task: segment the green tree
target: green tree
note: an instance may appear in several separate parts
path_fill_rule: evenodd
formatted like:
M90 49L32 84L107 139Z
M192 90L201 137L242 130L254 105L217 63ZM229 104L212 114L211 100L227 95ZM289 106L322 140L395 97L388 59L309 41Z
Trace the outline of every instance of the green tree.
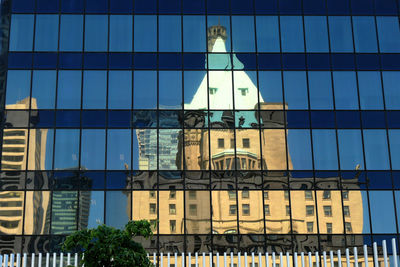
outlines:
M69 252L77 252L84 255L79 266L92 267L124 267L129 266L148 267L152 266L150 261L147 256L147 252L140 243L134 241L133 238L137 236L148 238L152 236L151 224L145 220L133 221L128 222L123 230L117 229L104 225L100 225L96 228L77 231L66 238L63 244L62 249Z

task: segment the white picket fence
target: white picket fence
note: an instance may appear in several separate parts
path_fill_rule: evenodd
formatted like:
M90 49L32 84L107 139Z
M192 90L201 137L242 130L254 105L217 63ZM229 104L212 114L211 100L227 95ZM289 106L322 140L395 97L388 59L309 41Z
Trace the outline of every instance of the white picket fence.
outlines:
M289 252L284 253L253 253L225 253L221 254L217 253L185 253L164 253L148 255L155 266L164 267L194 267L263 267L284 267L286 261L286 267L390 267L398 267L398 262L396 241L393 237L392 242L392 255L388 255L386 240L382 241L382 254L378 255L378 247L375 241L372 248L373 255L368 255L368 249L367 245L363 245L363 251L361 254L357 251L357 247L345 249L345 259L342 259L342 252L339 250L335 251L308 253L303 252L290 254ZM79 254L47 253L31 254L30 260L26 253L21 256L21 254L0 255L0 267L36 267L62 267L70 265L78 267Z

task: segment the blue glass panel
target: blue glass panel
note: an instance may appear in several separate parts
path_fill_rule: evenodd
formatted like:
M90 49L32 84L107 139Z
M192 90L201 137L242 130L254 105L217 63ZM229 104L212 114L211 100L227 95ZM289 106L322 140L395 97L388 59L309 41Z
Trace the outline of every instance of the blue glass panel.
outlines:
M357 84L355 72L344 72L334 71L333 74L334 89L335 103L336 109L359 109L358 103Z
M153 109L157 108L157 76L155 71L134 71L134 109Z
M131 69L133 64L133 60L132 55L131 53L109 53L109 68L112 69Z
M281 16L280 22L281 24L281 34L282 48L282 52L304 52L303 24L302 17L298 16Z
M306 68L305 59L305 54L301 53L302 54L283 54L282 57L282 64L284 69L289 70L302 70Z
M372 229L373 233L392 233L396 232L396 222L394 209L393 196L393 192L388 190L383 191L369 191L369 199L371 215L371 219Z
M82 76L81 71L58 71L58 78L57 101L57 108L74 109L80 109L81 105L81 80Z
M379 58L378 54L356 54L356 56L357 68L360 70L378 70L380 67Z
M54 127L55 123L55 114L54 110L39 110L37 114L37 121L32 125L35 127L42 128L40 127L46 128L50 128ZM50 160L45 159L47 164ZM48 143L52 143L52 141L48 141ZM50 169L50 165L49 168L47 169Z
M72 110L57 110L56 113L56 126L59 127L66 127L79 128L80 126L80 111Z
M158 2L159 6L158 5L159 13L162 14L177 14L181 13L181 10L182 0L164 0Z
M249 16L232 16L232 31L233 51L238 52L255 52L255 41L254 22L254 18Z
M109 51L123 52L127 52L132 51L132 16L126 15L110 15L110 34Z
M113 109L130 109L132 104L132 71L110 71L109 74L108 108Z
M389 130L388 132L389 136L390 150L391 159L392 169L395 170L399 170L400 168L400 130Z
M359 91L360 97L360 101L361 109L383 109L383 104L382 91L380 73L373 71L364 71L362 72L358 72Z
M362 143L361 132L360 130L338 130L339 153L340 157L340 166L341 170L354 170L358 165L360 169L364 169L364 160Z
M80 53L59 53L59 68L64 69L81 69L82 67L82 54Z
M210 44L208 47L209 51L207 52L211 52L224 53L227 51L230 52L231 50L231 36L232 38L231 29L231 20L229 16L208 16L207 19L207 27L215 26L220 25L224 27L226 31L226 39L224 43L225 47L222 46L221 43L214 49L214 46Z
M253 14L254 10L253 1L232 0L231 0L231 8L232 14Z
M367 173L367 177L368 187L370 189L392 189L392 180L391 173L387 171L388 172L379 171L375 171L371 172L371 171Z
M182 71L160 71L159 74L159 108L166 109L182 109Z
M374 18L370 16L353 16L353 28L354 34L355 50L356 52L367 53L377 53L377 46L376 31Z
M363 128L386 128L386 124L385 113L382 111L363 111L361 112L362 124Z
M380 54L381 60L382 69L387 70L399 70L400 68L400 54Z
M159 36L159 52L178 52L182 51L181 32L181 16L159 16L159 26L158 30ZM200 35L200 33L205 31L203 27L202 31L196 33Z
M107 13L108 11L108 0L86 0L86 2L85 9L86 13Z
M83 43L83 15L61 15L60 38L60 51L82 51Z
M333 111L311 111L311 122L312 128L335 128L335 115Z
M325 14L326 12L326 5L325 1L313 0L303 0L303 8L304 14Z
M57 66L57 53L35 53L33 59L34 57L33 67L39 69L55 69Z
M284 85L285 101L289 109L308 109L309 105L308 104L308 94L306 77L306 73L303 71L286 71L283 73L284 81Z
M142 111L133 111L133 128L153 128L157 127L157 121L158 117L156 111L148 110L150 111L144 110Z
M258 68L261 70L265 70L272 69L274 70L281 69L281 55L276 53L277 54L258 54Z
M128 176L127 172L119 172L111 171L106 173L106 188L109 189L126 189L127 187L127 180L129 176ZM110 170L115 169L113 168L107 168ZM130 140L129 138L129 142L130 144ZM115 157L118 158L120 157ZM108 157L107 160L109 159Z
M157 49L157 21L156 16L146 16L138 15L134 17L134 51L143 52L155 52Z
M86 110L82 111L82 128L104 128L106 124L106 111L104 110L98 110L94 111L90 110Z
M83 0L61 0L61 12L66 13L79 13L83 12L84 2Z
M9 49L11 51L32 51L33 47L33 35L34 15L12 15L11 18L10 40Z
M355 61L354 54L330 54L331 58L332 69L337 70L354 70L355 68Z
M131 125L131 111L123 111L109 110L108 113L108 127L111 128L129 128Z
M107 82L107 75L106 71L84 71L83 78L83 92L82 109L106 109Z
M9 53L8 56L8 68L11 69L30 69L32 65L32 53Z
M105 167L105 130L99 130L95 129L91 130L87 130L83 129L82 131L81 150L81 163L80 165L82 169L95 170L103 170Z
M330 65L330 55L326 53L310 53L308 54L307 55L307 66L309 70L329 70L331 66Z
M279 5L280 13L283 14L301 14L302 12L302 2L297 0L279 0Z
M206 52L206 33L205 16L183 16L183 48L184 52ZM180 35L179 38L180 40Z
M310 105L311 109L333 109L332 83L331 78L331 73L327 71L322 72L318 71L309 71L308 74L309 87L310 99Z
M207 10L208 14L229 14L229 6L230 8L229 0L216 0L212 1L207 1Z
M19 13L33 13L35 8L35 2L31 0L13 0L12 3L12 12Z
M105 219L106 225L117 228L123 229L125 225L130 219L131 210L127 206L131 200L130 196L128 199L128 192L120 191L106 191L106 217ZM135 1L135 3L140 2L148 2L146 1Z
M306 52L329 52L328 34L327 29L327 21L325 16L304 16L305 31L306 41Z
M400 111L388 111L386 112L388 128L400 128Z
M348 0L327 0L328 14L337 15L344 15L349 14L349 5L350 7Z
M84 68L87 69L106 69L107 67L107 54L105 53L84 53Z
M183 13L186 14L204 14L205 12L205 0L199 0L195 1L189 0L183 0Z
M278 0L267 1L263 0L255 0L255 10L256 14L276 14L278 10Z
M110 1L110 12L113 13L122 13L124 14L131 13L133 9L133 1L119 0L114 0Z
M393 182L395 190L400 188L400 172L396 171L393 171L392 174ZM400 200L399 196L400 196L398 193L400 193L399 191L395 191L396 203L399 203L400 205ZM397 212L400 212L399 206L397 206L398 210Z
M56 71L52 70L47 70L43 71L33 71L32 90L32 98L36 100L36 108L32 104L32 108L36 109L51 109L55 107L56 82Z
M290 129L287 135L288 149L293 165L293 170L312 170L312 156L311 149L310 130L298 130Z
M336 137L335 130L313 130L312 133L313 140L314 160L314 165L315 169L320 170L333 170L338 168L337 148L336 141Z
M288 128L309 128L310 126L310 115L308 111L287 111L287 120Z
M396 53L400 52L400 35L399 22L398 17L376 17L378 33L379 43L380 52L387 53Z
M146 1L134 1L134 9L137 14L153 13L157 12L157 0L148 0Z
M204 65L205 59L205 54L201 53L184 53L183 56L184 65L184 69L193 70L201 70L205 68L205 63Z
M37 15L36 18L35 42L35 51L57 51L58 47L58 27L59 19L58 15Z
M353 52L353 41L351 25L351 21L349 16L328 16L329 26L329 30L331 49L332 52Z
M240 54L236 54L237 59L242 63L243 63L243 67L240 65L233 65L234 69L254 70L255 70L257 65L256 56L254 53L242 53ZM234 61L235 63L235 58Z
M360 118L360 113L357 111L336 111L336 119L337 127L340 128L359 128L361 127Z
M105 15L85 15L85 51L107 51L108 33L108 17Z
M31 71L25 70L9 70L7 76L6 100L6 105L11 105L16 104L22 100L25 99L29 100L30 92L31 75ZM26 108L27 110L29 107L29 102ZM12 108L14 107L6 106L6 108Z
M143 54L134 54L134 68L137 69L153 69L157 68L157 54L153 53L147 53Z
M389 168L388 144L387 141L386 130L372 130L363 130L364 138L364 148L365 152L366 168L369 170L388 170Z
M105 173L101 171L89 171L81 173L81 189L104 189L105 177ZM100 215L102 211L103 213L102 207L104 200L104 193L102 192L91 192L91 194L98 195L98 194L102 195L101 201L99 201L99 197L96 197L96 202L91 204L95 206L100 204L100 211L101 209ZM90 214L94 213L96 213L92 211L97 208L95 207L91 207L90 210ZM96 222L92 222L92 227L96 227L98 225ZM89 218L89 226L91 220Z
M383 83L385 99L386 109L400 109L400 100L399 102L400 96L400 72L396 71L384 71L383 73L382 71Z
M279 34L278 17L276 16L257 16L256 19L257 41L257 46L258 52L279 52L280 50Z
M282 87L282 76L280 71L259 71L258 76L258 86L259 92L264 101L264 102L277 103L282 103L283 99L282 94L283 96Z
M374 10L374 5L373 0L352 0L351 3L351 8L352 14L368 15L373 14Z
M182 54L178 53L168 53L164 54L159 54L159 68L162 69L181 69L182 67Z
M55 131L56 136L55 139L54 168L60 169L75 168L79 167L79 144L80 136L79 129L75 129L67 130L63 129L59 129Z
M36 3L36 11L39 12L47 12L58 13L59 9L59 1L49 0L37 0Z
M375 13L378 15L382 14L389 15L397 15L398 13L398 9L396 4L396 0L376 0L374 1L375 7Z

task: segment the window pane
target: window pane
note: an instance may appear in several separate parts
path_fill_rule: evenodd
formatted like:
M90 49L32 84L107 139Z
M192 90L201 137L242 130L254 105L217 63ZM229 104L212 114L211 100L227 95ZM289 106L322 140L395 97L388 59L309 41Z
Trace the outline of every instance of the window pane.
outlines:
M353 52L353 41L350 17L346 16L328 16L329 24L329 31L331 47L331 52Z
M230 18L227 16L208 16L207 18L207 22L208 34L210 34L210 27L220 25L225 32L226 39L225 41L225 45L226 51L231 52L231 37ZM219 45L214 47L215 41L215 37L220 37L225 35L223 34L218 34L211 38L208 42L208 52L226 52L220 47L221 43L219 43ZM218 29L213 27L213 31L215 28L216 32Z
M82 76L81 71L59 71L58 82L57 106L57 108L76 109L80 109L81 105L81 80Z
M134 50L138 52L153 52L157 51L157 23L156 16L135 15L134 20Z
M213 230L212 228L213 233L223 234L224 233L228 233L232 234L237 233L237 206L236 199L229 199L229 191L212 191L212 201L211 199L212 206L212 224ZM228 206L226 202L230 203Z
M313 139L314 159L314 163L315 169L322 170L334 170L338 168L337 154L336 135L334 130L313 130L312 133Z
M382 91L380 73L376 71L366 71L364 72L358 72L359 89L361 109L383 109L383 104Z
M400 52L400 33L398 17L376 17L377 21L378 34L379 40L379 44L380 52L387 53L396 53Z
M159 16L159 52L178 52L182 51L181 32L181 16ZM196 32L196 34L201 34L201 32Z
M183 46L184 52L204 52L206 51L205 47L206 43L206 32L205 17L201 16L183 16Z
M51 210L52 214L51 231L52 234L71 234L77 230L78 225L78 220L76 220L78 209L78 200L79 200L77 191L53 191L52 198L52 206Z
M112 130L108 130L107 147L107 170L123 170L130 169L131 165L131 131L126 129L122 130Z
M358 109L359 106L358 103L357 85L356 76L355 72L348 71L344 72L334 71L333 74L335 102L336 109Z
M131 214L131 193L123 191L106 191L106 225L120 229L123 229L126 224L130 220Z
M57 129L56 132L55 147L55 151L54 168L59 169L78 168L79 164L79 130L73 130Z
M88 220L87 227L81 227L81 229L85 229L86 228L88 229L97 227L99 224L103 224L104 222L104 191L80 191L81 197L84 201L84 202L80 201L80 208L82 209L86 208L85 209L89 208Z
M399 170L400 168L400 130L389 130L389 135L390 151L392 167L392 169Z
M369 199L371 214L372 229L373 233L392 233L396 232L396 223L394 210L393 195L392 191L369 191Z
M362 169L364 169L364 161L362 143L361 134L360 130L338 130L339 153L340 155L340 168L343 170L352 170L357 169L357 165Z
M82 51L83 41L83 15L61 15L60 38L60 51Z
M306 37L306 48L307 52L329 52L328 36L327 27L327 21L325 16L305 16L304 18Z
M287 135L288 143L288 158L291 160L294 170L312 170L312 158L311 149L310 130L289 130Z
M6 105L11 105L16 104L20 101L24 99L29 98L30 94L31 71L19 70L9 70L7 76L7 86L6 101ZM9 106L6 108L16 108L15 106L11 107ZM25 109L29 108L29 102L28 104Z
M208 234L211 226L210 197L210 193L206 191L185 191L185 199L186 219L187 217L186 224L186 230L188 234Z
M26 193L25 218L24 233L28 235L29 234L36 234L40 235L45 234L49 234L50 222L49 218L47 218L48 214L50 213L51 203L50 191L30 191Z
M81 156L81 168L91 170L103 170L105 163L105 130L87 130L83 129L82 132Z
M333 109L332 83L331 80L331 73L326 71L312 71L308 73L309 83L310 99L310 103L311 109Z
M108 108L113 109L130 109L132 105L132 71L109 71L108 107Z
M280 19L281 26L282 52L304 52L303 25L302 17L298 16L281 16L281 21Z
M85 51L107 51L108 33L108 16L104 15L86 15L85 20Z
M106 106L106 91L107 79L106 75L107 75L106 71L84 71L83 96L82 107L85 109L104 109Z
M254 18L249 16L232 16L232 33L233 47L233 51L238 52L255 52L255 41L254 22Z
M58 15L37 15L36 18L35 42L35 51L57 51L58 47L58 27L59 19Z
M32 106L32 108L45 109L50 108L50 109L54 108L55 104L56 82L56 71L38 70L33 72L32 93L32 100L36 98L37 107Z
M278 17L276 16L257 16L256 19L257 41L257 46L258 52L279 52L280 50L279 34Z
M257 76L255 72L251 71L243 72L245 71L233 71L234 77L234 94L235 106L234 104L235 109L255 109L259 101L263 102L262 97L259 97L259 92L256 86L257 82ZM248 122L252 119L250 118L246 121ZM253 119L254 121L254 116Z
M286 71L283 73L284 79L284 83L285 101L287 104L289 109L308 109L308 95L306 75L305 71Z
M259 86L258 86L261 96L265 102L279 103L283 103L282 90L282 76L280 71L259 71Z
M181 109L182 99L182 71L159 71L159 107L165 109Z
M125 52L132 51L132 16L126 15L110 15L110 39L109 50L112 51Z
M386 109L400 109L400 100L399 102L400 96L400 72L396 71L391 72L387 71L383 71L382 73L384 90Z
M157 76L155 71L134 71L134 109L153 109L157 108Z
M204 87L207 88L207 75L205 71L184 71L184 97L185 109L199 109L208 107L208 94L207 90L204 90ZM197 98L203 101L198 102Z
M362 17L360 16L353 16L353 28L354 32L355 52L368 52L377 53L377 47L376 32L374 18L369 16Z
M9 51L32 51L33 39L34 15L12 15L11 20L10 38Z
M388 146L387 141L386 130L363 130L364 138L364 145L366 161L366 168L369 170L385 170L389 169Z

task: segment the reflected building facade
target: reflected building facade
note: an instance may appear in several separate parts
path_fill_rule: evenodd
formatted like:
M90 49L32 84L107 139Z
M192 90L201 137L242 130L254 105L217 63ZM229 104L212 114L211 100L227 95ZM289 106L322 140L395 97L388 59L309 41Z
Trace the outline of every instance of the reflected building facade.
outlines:
M274 1L236 1L232 0L198 1L133 1L73 1L10 0L2 2L0 93L2 122L1 136L0 205L0 252L54 252L67 235L76 230L96 227L99 223L121 228L127 221L145 219L153 223L154 236L149 240L141 240L150 252L309 252L358 246L398 235L400 198L400 133L398 129L400 69L397 59L400 53L400 30L395 0L383 0L385 9L378 3L361 4L354 0L334 1Z

